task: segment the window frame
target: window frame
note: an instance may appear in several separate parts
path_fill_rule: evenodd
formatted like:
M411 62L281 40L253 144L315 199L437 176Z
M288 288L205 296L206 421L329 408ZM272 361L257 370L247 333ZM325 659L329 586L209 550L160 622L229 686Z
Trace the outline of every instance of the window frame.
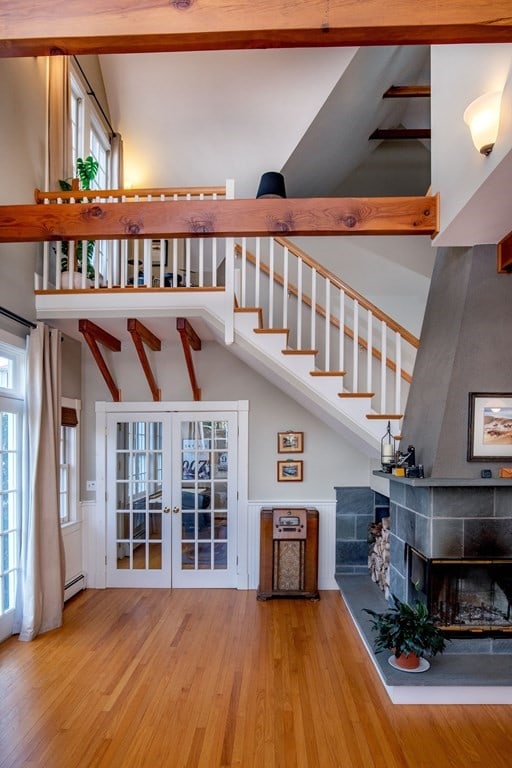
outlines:
M74 524L79 521L79 499L80 477L80 416L81 404L80 400L62 397L61 402L62 407L75 409L77 416L77 423L74 427L60 424L59 479L59 512L61 527ZM68 461L63 464L63 443L66 447L66 457ZM64 515L62 507L63 496L66 500L66 509ZM62 488L63 472L66 479L66 489Z
M0 330L0 356L13 360L13 373L12 386L6 387L0 385L0 412L13 415L14 419L15 444L14 449L15 455L14 484L12 488L13 476L9 477L7 486L4 488L4 472L11 473L10 462L4 463L3 454L11 452L11 445L4 446L2 434L0 445L0 465L2 469L0 473L0 496L3 502L4 494L15 494L13 507L8 503L7 518L4 520L4 506L0 503L0 641L12 634L20 563L22 509L24 502L25 475L26 469L25 412L25 392L26 354L24 340L20 339Z

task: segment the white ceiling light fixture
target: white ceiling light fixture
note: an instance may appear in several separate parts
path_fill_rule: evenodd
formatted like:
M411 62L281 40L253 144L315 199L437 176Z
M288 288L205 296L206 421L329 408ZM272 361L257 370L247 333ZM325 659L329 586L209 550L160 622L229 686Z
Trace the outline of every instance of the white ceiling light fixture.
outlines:
M483 95L473 101L466 109L463 116L465 123L469 126L474 145L481 154L487 156L491 153L497 138L499 125L502 92L491 92Z

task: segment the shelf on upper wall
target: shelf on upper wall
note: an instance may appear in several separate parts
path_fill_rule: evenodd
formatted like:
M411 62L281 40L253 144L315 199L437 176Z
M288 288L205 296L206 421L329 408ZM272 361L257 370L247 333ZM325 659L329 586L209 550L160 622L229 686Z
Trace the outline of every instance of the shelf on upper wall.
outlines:
M512 273L512 232L511 232L503 238L498 244L497 249L497 273L506 274Z

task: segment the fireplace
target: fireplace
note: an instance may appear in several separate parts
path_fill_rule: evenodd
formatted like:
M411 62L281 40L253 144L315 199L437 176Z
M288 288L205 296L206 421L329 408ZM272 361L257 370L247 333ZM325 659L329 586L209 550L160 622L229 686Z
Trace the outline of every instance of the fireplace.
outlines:
M512 559L470 558L460 559L438 558L428 558L412 547L408 545L409 598L413 598L415 589L426 603L430 613L438 625L448 636L469 637L474 635L496 637L512 635Z

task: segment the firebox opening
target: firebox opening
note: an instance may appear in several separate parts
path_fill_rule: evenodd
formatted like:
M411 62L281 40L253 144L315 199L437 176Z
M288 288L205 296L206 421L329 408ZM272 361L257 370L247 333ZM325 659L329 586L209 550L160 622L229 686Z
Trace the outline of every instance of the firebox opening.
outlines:
M470 636L474 635L496 637L512 634L512 559L482 559L478 558L458 559L429 559L410 546L408 552L409 598L412 602L416 595L425 601L430 613L440 628L449 636Z

